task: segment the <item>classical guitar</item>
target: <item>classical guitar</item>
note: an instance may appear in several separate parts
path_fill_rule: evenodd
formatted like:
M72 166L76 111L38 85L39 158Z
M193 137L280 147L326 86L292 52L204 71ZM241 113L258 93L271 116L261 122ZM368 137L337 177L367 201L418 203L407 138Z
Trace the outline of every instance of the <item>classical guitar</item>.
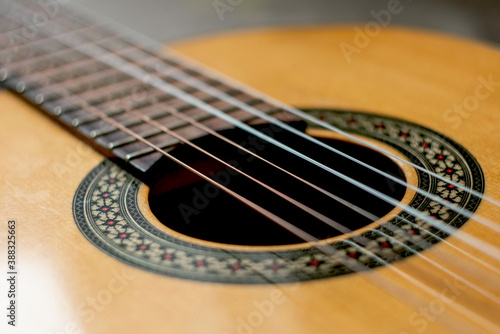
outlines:
M347 27L273 28L227 34L179 43L166 50L134 32L61 1L33 2L23 0L2 2L0 24L0 81L6 89L0 93L1 185L2 333L333 333L500 333L499 169L500 135L500 52L494 47L450 37L399 28L384 28L375 33Z

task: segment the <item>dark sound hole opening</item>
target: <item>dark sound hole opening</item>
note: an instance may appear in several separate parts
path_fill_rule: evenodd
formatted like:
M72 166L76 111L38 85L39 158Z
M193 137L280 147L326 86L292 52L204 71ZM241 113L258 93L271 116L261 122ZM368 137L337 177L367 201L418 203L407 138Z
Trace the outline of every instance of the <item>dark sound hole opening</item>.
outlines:
M304 241L221 190L170 162L166 162L162 168L165 172L151 188L149 203L152 211L163 224L176 231L195 238L226 244L258 246L296 244ZM374 222L369 219L254 157L213 138L207 137L195 142L205 149L231 163L247 173L296 200L352 230L358 229ZM174 150L174 155L210 176L224 185L317 238L324 239L343 234L276 195L226 167L185 146ZM388 214L394 207L379 198L304 160L248 134L233 130L223 134L252 151L308 181L379 217ZM405 195L405 187L351 161L305 140L281 133L271 133L274 137L319 162L399 201ZM377 152L345 141L319 138L323 142L376 168L406 181L403 171L393 161Z

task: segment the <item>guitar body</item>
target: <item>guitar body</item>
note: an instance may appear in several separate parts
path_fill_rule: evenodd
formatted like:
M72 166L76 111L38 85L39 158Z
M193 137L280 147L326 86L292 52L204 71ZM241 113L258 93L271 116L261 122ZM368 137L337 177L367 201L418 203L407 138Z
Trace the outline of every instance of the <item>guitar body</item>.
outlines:
M429 333L446 332L438 320L444 314L456 312L452 305L460 305L490 322L498 324L499 306L458 283L452 276L437 271L416 255L395 263L395 267L445 295L442 300L426 294L388 268L382 267L364 275L352 274L298 283L270 284L231 284L199 281L166 276L128 265L103 252L86 239L75 223L73 199L81 183L104 158L12 93L3 90L0 94L0 131L2 158L0 165L2 209L2 245L7 236L4 222L14 218L17 223L19 282L19 320L18 333L278 333ZM316 27L295 29L267 29L234 33L184 42L173 46L177 50L227 75L286 103L301 108L325 108L364 111L406 120L440 132L465 147L478 162L484 172L485 195L500 200L500 168L498 162L500 147L500 52L494 48L446 36L401 29L388 29L371 38L370 44L363 48L356 47L356 31L349 27ZM385 277L418 294L428 303L418 310L391 296L370 281L374 275ZM437 250L459 259L463 256L453 246L480 258L485 256L474 248L451 236L446 243L440 243L422 253L439 263L448 264L435 256ZM148 207L148 188L142 184L139 189L138 205L143 215L157 228L168 234L169 229L159 223ZM498 236L471 220L459 229L482 240L498 245ZM475 213L498 222L500 209L483 200ZM349 54L350 63L340 46L343 41L358 50ZM487 323L468 321L487 332L491 329ZM214 243L185 238L191 242L216 247ZM453 111L454 104L465 104L461 111ZM233 246L240 250L253 250L242 246ZM498 267L487 257L486 262ZM477 285L483 282L471 278Z

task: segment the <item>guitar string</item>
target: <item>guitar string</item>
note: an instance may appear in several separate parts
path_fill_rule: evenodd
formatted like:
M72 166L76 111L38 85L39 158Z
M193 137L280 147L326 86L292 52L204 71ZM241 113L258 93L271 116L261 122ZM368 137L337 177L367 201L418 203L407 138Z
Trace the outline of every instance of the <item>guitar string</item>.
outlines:
M497 225L492 221L483 217L476 215L468 210L458 208L455 204L447 202L442 199L423 190L407 183L394 176L379 170L340 151L325 144L293 128L286 124L251 107L225 94L223 97L218 96L213 92L217 90L212 87L205 85L204 90L209 93L218 97L222 100L232 99L232 103L237 105L248 111L248 109L252 109L254 114L286 129L302 137L312 141L323 147L327 148L335 153L340 155L366 167L396 182L430 198L438 203L447 207L470 219L472 219L500 233L500 226ZM198 81L198 84L205 84ZM265 134L261 137L267 137ZM377 195L372 193L372 195L378 196ZM170 75L173 73L169 71ZM183 72L181 75L185 75ZM236 122L240 123L242 122L236 121Z
M326 298L326 297L332 296L336 303L344 303L347 307L351 306L353 301L349 300L350 296L341 296L340 294L344 293L344 291L336 291L335 295L332 294L330 290L321 289L319 286L310 286L308 287L320 292L317 292ZM471 333L471 329L469 324L465 329L458 324L449 323L448 319L444 320L439 318L435 321L440 324L454 333ZM293 297L293 295L287 296L295 303L298 308L303 308L303 302ZM288 260L281 257L277 255L283 262L289 262ZM355 309L350 312L355 312L359 311L359 309ZM294 290L293 288L289 289L293 292ZM407 302L406 304L410 305L411 303ZM272 284L280 284L278 282ZM278 289L281 285L277 285ZM383 290L386 294L388 292ZM400 297L397 298L401 301Z
M138 44L143 48L148 50L158 57L162 58L160 53L165 50L176 61L202 73L206 73L231 85L239 88L261 98L265 101L269 102L303 119L340 134L376 151L389 156L403 163L407 164L444 182L451 184L460 189L495 205L500 207L500 201L457 183L442 176L384 150L350 134L332 125L320 120L301 111L259 91L213 69L193 59L170 48L166 49L164 45L153 39L126 26L108 18L81 5L72 3L69 7L72 7L79 11L81 16L85 15L85 19L91 22L95 22L99 21L104 22L117 34ZM127 31L126 37L122 32Z

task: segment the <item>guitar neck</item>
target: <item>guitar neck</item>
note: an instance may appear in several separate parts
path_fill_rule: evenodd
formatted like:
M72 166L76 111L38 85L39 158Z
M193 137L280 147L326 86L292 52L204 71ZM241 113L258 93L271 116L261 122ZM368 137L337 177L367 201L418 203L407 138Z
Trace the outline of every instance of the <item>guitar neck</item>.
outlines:
M7 16L2 16L1 34L4 39L12 41L0 54L0 79L3 85L37 106L45 113L108 157L117 159L139 173L147 173L162 156L158 149L169 151L184 141L196 139L206 134L206 128L216 131L231 129L233 125L216 116L218 112L248 124L257 123L257 116L243 109L248 106L278 118L291 119L275 105L219 79L172 56L165 56L118 31L105 26L87 15L61 7L45 24L38 27L28 39L17 38L26 35L30 27L23 18L33 16L40 10L36 4L23 1ZM156 148L145 143L141 138L147 138Z

